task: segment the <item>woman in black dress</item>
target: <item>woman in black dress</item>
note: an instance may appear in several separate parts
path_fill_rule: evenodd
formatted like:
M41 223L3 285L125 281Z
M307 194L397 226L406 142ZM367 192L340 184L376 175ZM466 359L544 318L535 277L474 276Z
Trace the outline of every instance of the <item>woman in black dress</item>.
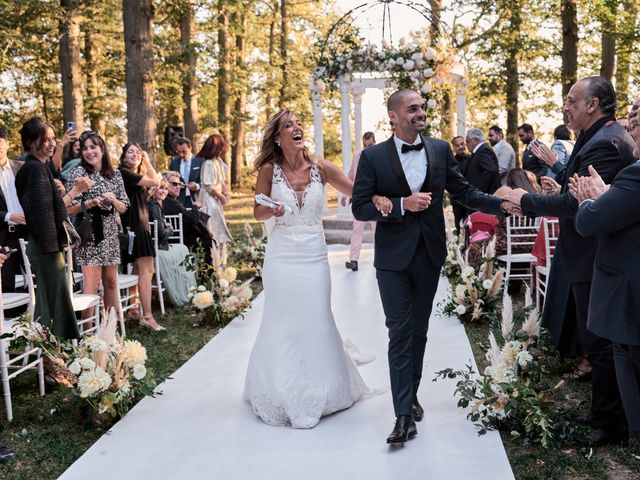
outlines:
M153 316L151 304L152 280L154 269L154 259L155 254L149 224L149 213L147 205L148 194L145 189L157 187L161 185L156 172L149 160L148 154L136 143L128 143L123 148L119 163L119 167L130 203L129 209L120 216L123 228L134 233L135 237L131 251L123 251L123 263L134 263L133 272L139 276L138 290L143 312L142 318L139 317L139 312L136 308L129 311L134 312L133 316L139 320L140 324L156 331L165 329L157 323Z

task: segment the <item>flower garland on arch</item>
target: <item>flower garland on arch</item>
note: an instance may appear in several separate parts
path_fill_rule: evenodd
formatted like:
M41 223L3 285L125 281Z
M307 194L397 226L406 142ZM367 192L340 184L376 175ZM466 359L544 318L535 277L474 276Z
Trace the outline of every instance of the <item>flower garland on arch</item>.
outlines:
M445 83L441 72L443 64L442 60L433 48L406 42L402 39L398 47L393 47L385 41L381 49L372 44L362 45L354 45L347 49L334 46L327 46L319 60L318 65L313 75L315 87L320 91L324 90L327 85L331 88L336 88L339 78L359 73L381 72L388 76L398 89L407 88L419 91L425 100L428 109L434 109L437 103L433 94L433 85Z

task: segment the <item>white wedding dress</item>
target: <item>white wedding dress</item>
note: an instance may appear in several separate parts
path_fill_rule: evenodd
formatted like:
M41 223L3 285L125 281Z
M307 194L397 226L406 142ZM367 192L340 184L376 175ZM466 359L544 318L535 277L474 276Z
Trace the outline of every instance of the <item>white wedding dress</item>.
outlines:
M344 348L342 339L336 327L331 308L331 287L327 251L322 224L322 215L325 204L325 191L317 164L311 167L311 181L302 195L301 205L279 166L274 164L271 198L290 207L293 212L276 219L268 238L262 275L265 299L261 326L249 362L245 385L245 397L251 404L255 413L266 423L272 425L290 425L295 428L313 428L321 417L350 407L365 394L370 392Z

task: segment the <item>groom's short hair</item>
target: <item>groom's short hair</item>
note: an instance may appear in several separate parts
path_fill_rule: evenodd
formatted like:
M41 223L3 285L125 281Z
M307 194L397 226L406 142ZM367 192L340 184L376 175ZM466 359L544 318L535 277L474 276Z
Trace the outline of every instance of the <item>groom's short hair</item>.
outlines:
M398 107L402 100L405 96L411 93L417 94L417 92L411 89L403 89L397 91L390 95L387 101L387 111L393 111Z

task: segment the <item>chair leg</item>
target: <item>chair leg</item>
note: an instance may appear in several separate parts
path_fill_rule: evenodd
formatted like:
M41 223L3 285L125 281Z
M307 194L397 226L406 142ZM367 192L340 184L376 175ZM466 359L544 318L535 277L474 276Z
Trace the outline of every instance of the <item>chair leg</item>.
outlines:
M123 338L126 336L125 327L124 311L123 308L124 308L120 289L118 289L117 292L118 296L117 303L118 307L117 311L119 323L120 325L121 335Z
M43 359L44 358L40 357L38 365L38 373L37 371L40 397L45 395L44 368L43 365Z
M2 378L2 382L3 394L6 410L7 417L7 421L11 423L13 416L12 409L11 394L9 380L9 374L7 366L7 361L8 361L6 348L6 344L4 340L0 340L0 374Z

